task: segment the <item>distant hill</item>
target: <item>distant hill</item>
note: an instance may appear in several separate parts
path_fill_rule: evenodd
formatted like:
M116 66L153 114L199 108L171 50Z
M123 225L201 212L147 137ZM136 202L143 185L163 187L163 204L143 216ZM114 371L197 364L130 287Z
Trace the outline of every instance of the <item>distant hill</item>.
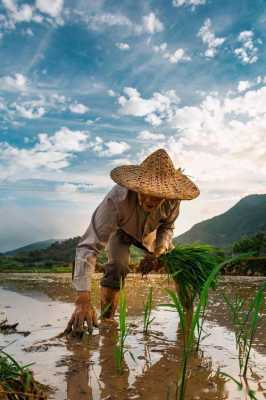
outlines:
M35 242L31 244L11 250L1 254L4 255L13 256L21 252L27 252L37 250L42 250L48 248L49 246L57 241L57 239L50 239L43 241Z
M196 224L189 230L175 238L175 243L191 243L196 241L210 244L219 247L227 247L245 235L250 236L255 234L258 232L266 232L266 194L261 194L259 195L250 195L245 197L235 204L234 206L224 213Z

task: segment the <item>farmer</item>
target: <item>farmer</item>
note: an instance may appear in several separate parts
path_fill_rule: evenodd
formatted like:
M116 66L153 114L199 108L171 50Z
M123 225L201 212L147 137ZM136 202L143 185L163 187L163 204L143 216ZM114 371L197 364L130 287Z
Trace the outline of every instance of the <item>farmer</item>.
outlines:
M174 223L179 214L180 201L194 199L200 194L199 189L180 169L176 169L165 149L159 149L150 155L139 165L127 165L114 168L111 172L111 178L117 183L99 205L93 213L89 226L77 245L74 269L72 278L73 284L78 293L75 305L75 309L68 323L66 331L82 332L86 324L90 331L93 325L97 327L97 317L91 302L91 277L95 267L97 254L107 246L108 260L104 267L104 274L101 280L101 319L107 321L113 321L118 302L120 283L123 283L128 271L129 255L129 246L132 244L144 250L146 254L157 258L172 248L172 240Z

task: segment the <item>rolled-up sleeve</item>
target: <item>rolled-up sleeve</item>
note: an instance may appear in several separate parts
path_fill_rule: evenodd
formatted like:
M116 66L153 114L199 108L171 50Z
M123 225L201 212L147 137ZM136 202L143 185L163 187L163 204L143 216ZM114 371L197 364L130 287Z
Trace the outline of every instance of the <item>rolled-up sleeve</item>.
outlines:
M161 246L165 246L166 249L169 249L172 243L172 240L174 228L174 224L179 214L180 206L180 200L177 200L177 201L170 214L159 227L157 231L156 241L156 245L157 247Z
M76 252L72 282L75 289L79 291L90 290L91 288L91 277L95 269L96 259L98 254L106 245L111 234L117 229L118 223L118 211L115 203L111 196L107 195L94 212L92 216L91 221L86 231L80 240L76 248Z

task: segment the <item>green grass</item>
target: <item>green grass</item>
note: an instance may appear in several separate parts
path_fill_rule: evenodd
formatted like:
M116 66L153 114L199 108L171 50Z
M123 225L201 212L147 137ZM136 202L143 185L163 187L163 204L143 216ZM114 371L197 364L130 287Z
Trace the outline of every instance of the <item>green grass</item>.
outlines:
M27 267L23 266L24 267L16 266L0 266L0 273L69 273L72 271L71 267L57 266L47 268L43 267L37 267L31 266Z

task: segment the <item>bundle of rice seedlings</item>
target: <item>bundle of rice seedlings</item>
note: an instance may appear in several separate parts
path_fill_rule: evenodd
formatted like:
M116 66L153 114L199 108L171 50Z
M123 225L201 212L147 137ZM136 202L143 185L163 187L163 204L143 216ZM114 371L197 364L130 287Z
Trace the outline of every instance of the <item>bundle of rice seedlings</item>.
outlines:
M171 277L173 278L176 283L180 300L184 306L191 306L196 296L199 295L212 270L218 265L217 249L207 244L193 243L194 244L182 245L176 245L173 250L163 255L159 259L160 263L162 263ZM216 282L213 282L211 287L214 288Z

